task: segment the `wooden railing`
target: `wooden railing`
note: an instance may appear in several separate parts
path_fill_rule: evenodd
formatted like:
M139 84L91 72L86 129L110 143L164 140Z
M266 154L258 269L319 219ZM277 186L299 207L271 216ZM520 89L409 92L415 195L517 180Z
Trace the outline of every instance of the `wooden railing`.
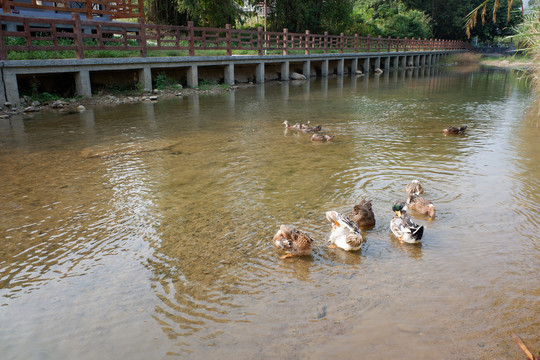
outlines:
M450 40L382 38L322 34L310 34L308 30L304 34L290 33L285 28L283 32L264 32L261 27L256 30L244 30L232 29L229 24L223 29L194 27L192 21L186 26L171 26L146 24L141 18L138 23L112 22L82 20L78 14L73 14L71 19L41 19L21 17L10 15L0 15L0 23L6 24L6 29L10 29L9 24L18 24L21 29L13 30L0 30L0 60L8 59L8 53L12 51L40 51L67 50L75 51L75 57L79 59L85 58L85 51L96 50L137 51L141 57L146 57L149 50L186 50L186 55L195 56L195 51L223 50L226 55L232 55L233 50L250 50L260 55L268 51L277 51L285 55L292 53L308 54L316 52L322 53L419 51L473 49L468 43Z
M107 16L112 19L127 18L144 18L144 7L143 0L79 0L75 1L71 0L26 0L0 0L0 5L4 14L14 13L23 9L32 10L44 10L50 12L53 18L55 13L75 13L84 14L87 19L92 19L94 16L99 17Z

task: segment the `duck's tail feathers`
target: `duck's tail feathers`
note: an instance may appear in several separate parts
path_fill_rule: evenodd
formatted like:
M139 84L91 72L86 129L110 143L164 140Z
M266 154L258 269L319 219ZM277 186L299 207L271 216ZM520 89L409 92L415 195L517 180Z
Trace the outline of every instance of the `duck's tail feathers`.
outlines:
M416 240L420 240L422 238L424 230L424 228L423 226L419 226L417 229L412 232L412 238L414 238Z

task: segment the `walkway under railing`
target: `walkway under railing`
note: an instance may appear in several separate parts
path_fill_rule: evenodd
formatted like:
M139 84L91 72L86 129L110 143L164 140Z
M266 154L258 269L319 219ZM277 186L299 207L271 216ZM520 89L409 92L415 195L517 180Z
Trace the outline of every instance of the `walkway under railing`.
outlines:
M33 18L10 15L0 15L0 60L8 60L10 52L25 51L74 51L73 58L84 59L87 51L98 50L131 51L125 56L132 56L133 52L142 57L147 57L151 51L178 51L180 55L207 55L211 51L221 51L228 56L233 55L233 51L243 51L261 55L271 52L285 55L294 54L359 53L447 50L473 50L469 43L451 40L429 39L409 39L353 36L321 34L301 33L289 33L286 28L281 32L264 32L260 27L256 30L246 30L232 29L228 24L225 29L196 27L190 22L185 26L172 26L145 24L142 18L136 23L85 20L81 19L79 14L74 13L70 19Z

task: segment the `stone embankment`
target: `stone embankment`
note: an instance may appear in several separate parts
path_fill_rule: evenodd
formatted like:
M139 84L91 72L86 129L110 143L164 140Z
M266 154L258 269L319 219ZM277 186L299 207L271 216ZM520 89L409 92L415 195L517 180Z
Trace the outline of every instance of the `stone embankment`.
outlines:
M15 115L39 112L42 111L56 111L72 113L81 112L85 111L87 106L114 106L124 104L131 104L143 102L154 102L160 100L197 94L216 94L229 91L234 91L240 87L235 85L224 88L220 86L212 86L211 88L203 90L198 88L193 89L189 88L184 89L176 88L173 90L169 89L159 90L155 89L151 93L139 94L131 93L99 94L89 98L78 98L60 99L52 101L36 101L27 96L21 97L21 102L18 106L7 102L2 106L0 104L0 119L7 119ZM241 87L254 86L251 84L246 84Z

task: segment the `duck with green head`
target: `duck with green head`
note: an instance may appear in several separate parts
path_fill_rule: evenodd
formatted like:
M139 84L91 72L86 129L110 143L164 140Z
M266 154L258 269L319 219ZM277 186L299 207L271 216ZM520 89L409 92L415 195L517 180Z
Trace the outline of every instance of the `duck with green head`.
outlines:
M421 225L416 224L406 212L405 209L405 202L398 202L393 205L392 210L396 213L395 217L391 220L390 227L393 234L397 237L400 242L415 243L420 242L423 235L424 227Z

